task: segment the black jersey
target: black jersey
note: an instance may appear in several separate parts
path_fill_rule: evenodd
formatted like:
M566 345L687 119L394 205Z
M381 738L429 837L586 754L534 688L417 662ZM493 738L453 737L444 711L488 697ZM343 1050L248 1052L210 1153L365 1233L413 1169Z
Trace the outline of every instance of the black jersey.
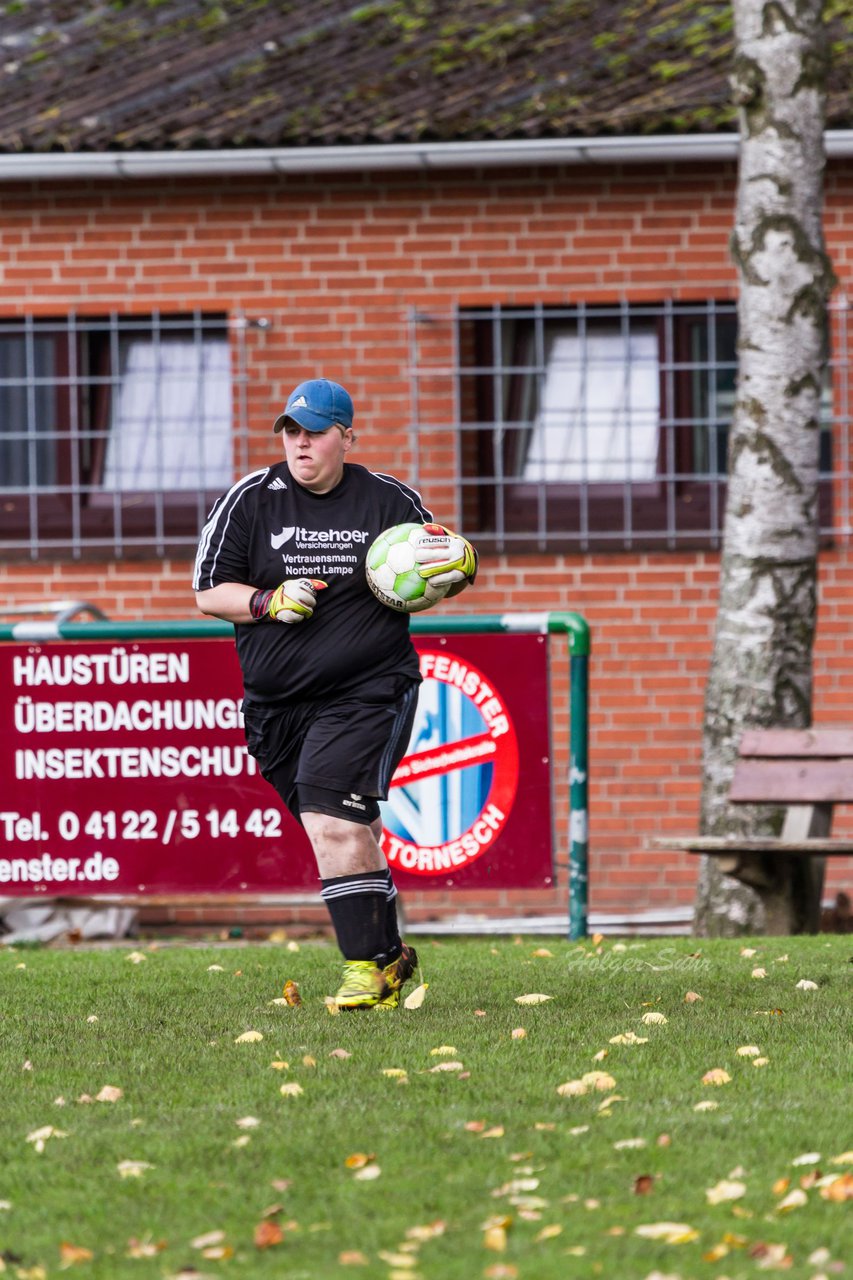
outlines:
M399 675L419 679L418 660L409 635L409 618L380 603L371 592L365 577L365 561L370 545L383 530L402 522L424 523L433 519L417 492L393 477L371 472L359 464L346 463L341 482L327 494L314 494L294 480L285 461L242 477L214 506L201 535L192 586L199 592L227 582L244 583L262 589L276 588L285 579L306 577L324 580L329 587L319 592L313 617L299 624L286 624L269 620L235 626L237 651L242 670L247 704L266 704L354 690L378 677Z

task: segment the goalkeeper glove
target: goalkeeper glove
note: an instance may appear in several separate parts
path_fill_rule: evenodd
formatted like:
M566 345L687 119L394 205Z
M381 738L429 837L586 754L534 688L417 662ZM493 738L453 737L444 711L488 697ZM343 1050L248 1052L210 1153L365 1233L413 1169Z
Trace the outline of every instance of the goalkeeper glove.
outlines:
M445 587L447 595L456 595L474 581L477 572L478 558L475 549L465 538L437 524L426 524L424 528L424 540L416 551L421 566L418 573L435 587Z
M260 620L268 616L275 621L290 623L299 623L312 616L316 603L316 592L326 587L326 583L320 580L288 579L275 589L255 591L248 606L254 620Z

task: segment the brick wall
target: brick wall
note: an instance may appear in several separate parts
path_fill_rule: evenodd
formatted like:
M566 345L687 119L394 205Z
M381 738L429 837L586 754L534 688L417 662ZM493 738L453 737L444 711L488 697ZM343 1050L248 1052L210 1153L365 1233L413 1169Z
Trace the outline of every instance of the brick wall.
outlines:
M358 414L356 460L410 477L414 461L406 428L411 416L405 317L412 307L437 313L497 301L508 304L727 299L735 296L736 281L726 248L733 214L734 166L708 164L667 168L581 169L402 175L211 180L32 184L6 188L0 241L0 316L169 310L241 311L270 325L248 331L250 468L278 455L269 427L291 385L317 372L343 381L354 394ZM712 553L686 554L492 557L484 560L478 584L464 604L473 611L571 609L583 613L592 628L591 701L591 906L619 912L688 904L693 895L697 862L684 855L645 853L651 835L696 828L702 700L715 608L719 561ZM0 564L3 598L15 604L70 597L89 599L114 619L194 617L189 560ZM853 612L853 557L848 541L823 554L814 717L823 722L853 723L853 662L847 641ZM848 285L853 254L853 174L829 166L826 229L837 274ZM554 893L412 898L412 913L457 908L505 912L563 909L567 874L562 865ZM454 497L446 460L437 449L424 460L419 482L428 501L450 522ZM852 885L851 864L834 862L828 889ZM557 829L565 831L565 805L561 800ZM566 759L558 753L558 777L565 779ZM565 706L565 687L557 687L557 704ZM567 856L563 835L557 860ZM841 811L839 831L851 822Z

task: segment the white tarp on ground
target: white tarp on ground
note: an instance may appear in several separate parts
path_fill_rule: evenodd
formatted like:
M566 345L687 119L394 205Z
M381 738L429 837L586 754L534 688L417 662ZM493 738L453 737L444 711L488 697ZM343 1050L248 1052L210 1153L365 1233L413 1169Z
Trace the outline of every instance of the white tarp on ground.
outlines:
M48 902L35 903L17 898L0 898L0 945L11 945L21 942L47 942L68 936L76 940L117 939L127 937L134 928L137 914L135 910L121 907L75 908Z

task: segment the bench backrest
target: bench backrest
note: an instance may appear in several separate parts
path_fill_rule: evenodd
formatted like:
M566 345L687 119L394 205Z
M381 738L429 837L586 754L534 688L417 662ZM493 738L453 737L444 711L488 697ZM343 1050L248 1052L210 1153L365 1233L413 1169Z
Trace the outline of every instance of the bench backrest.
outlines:
M735 803L826 804L853 802L853 731L838 729L772 729L747 729L741 740L738 760L728 798Z

